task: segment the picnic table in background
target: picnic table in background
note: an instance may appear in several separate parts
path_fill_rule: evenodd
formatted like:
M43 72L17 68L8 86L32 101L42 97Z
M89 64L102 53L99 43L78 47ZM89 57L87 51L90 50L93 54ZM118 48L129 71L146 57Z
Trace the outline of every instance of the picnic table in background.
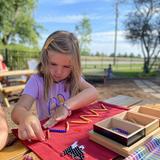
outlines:
M29 78L32 74L36 74L38 72L35 70L14 70L10 71L0 72L0 78L4 79L1 81L0 82L0 95L3 102L6 107L10 107L9 101L8 98L9 95L16 92L20 92L24 89L25 85L25 84ZM22 78L18 78L23 76L27 77L24 79Z

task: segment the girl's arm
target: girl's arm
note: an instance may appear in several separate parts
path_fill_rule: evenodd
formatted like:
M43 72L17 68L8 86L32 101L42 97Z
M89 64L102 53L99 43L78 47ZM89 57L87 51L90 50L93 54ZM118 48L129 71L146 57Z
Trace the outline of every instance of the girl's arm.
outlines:
M97 100L98 96L98 92L97 92L96 88L89 83L83 79L81 81L81 92L74 96L69 99L65 102L69 109L71 110L75 110L83 107Z
M69 114L69 110L75 110L83 107L97 100L98 94L96 88L87 82L83 79L81 82L81 92L76 95L65 101L65 104L68 109L67 109L64 107L59 107L56 111L56 113L42 126L45 128L53 126L57 124L58 122L63 120L66 119Z
M1 106L0 108L0 150L3 149L7 142L8 134L8 127L6 117L4 112Z
M29 95L22 95L19 100L15 107L14 108L12 112L12 119L15 123L19 125L18 130L18 135L20 139L24 140L28 139L44 140L44 136L40 123L38 119L30 110L34 101L34 98Z

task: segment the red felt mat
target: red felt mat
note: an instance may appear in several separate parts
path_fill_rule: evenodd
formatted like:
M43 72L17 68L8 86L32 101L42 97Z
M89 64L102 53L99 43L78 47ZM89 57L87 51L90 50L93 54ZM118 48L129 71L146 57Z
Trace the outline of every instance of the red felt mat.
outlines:
M85 150L85 159L88 160L93 160L97 159L104 160L109 160L115 158L117 155L117 153L105 148L104 147L89 140L88 136L88 132L93 129L93 124L105 118L110 117L123 111L124 111L124 109L119 107L116 107L113 105L101 102L98 102L81 109L73 112L72 115L66 120L69 122L72 120L82 120L78 117L81 115L88 114L93 114L88 110L91 109L96 108L100 108L101 104L105 104L104 105L107 109L108 107L108 111L102 112L97 112L101 114L100 115L99 117L91 117L89 118L93 121L87 124L70 124L70 128L68 132L66 133L51 133L51 138L48 140L44 142L34 142L22 141L23 144L28 147L42 159L45 160L49 160L53 159L58 160L71 159L70 157L66 155L67 156L61 157L60 155L63 151L76 141L78 141L79 146L80 145L84 145L85 147L84 152ZM57 125L53 128L59 128L64 129L65 127L65 122L62 122ZM17 136L17 129L13 129L13 133Z

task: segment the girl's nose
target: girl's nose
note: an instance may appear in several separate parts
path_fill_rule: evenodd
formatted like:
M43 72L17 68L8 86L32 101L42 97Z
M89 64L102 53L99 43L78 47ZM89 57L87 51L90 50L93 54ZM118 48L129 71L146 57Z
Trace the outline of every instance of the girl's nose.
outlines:
M57 67L56 70L56 74L59 75L62 73L62 67Z

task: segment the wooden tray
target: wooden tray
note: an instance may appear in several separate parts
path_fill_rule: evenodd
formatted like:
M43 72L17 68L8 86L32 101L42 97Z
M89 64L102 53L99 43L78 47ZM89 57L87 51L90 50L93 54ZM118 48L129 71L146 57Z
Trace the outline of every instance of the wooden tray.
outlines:
M151 104L144 105L142 106L147 107L155 109L160 109L160 103L158 104Z
M160 118L160 109L153 108L144 106L138 106L133 108L130 110L134 111L145 114L156 117Z
M118 118L126 120L131 122L137 124L144 126L145 132L145 136L149 134L153 131L157 129L159 126L159 121L157 117L155 117L144 114L137 112L131 111L128 111L121 113L116 116Z
M129 121L114 117L115 118L107 118L94 124L93 126L93 130L98 133L102 135L112 139L126 146L130 146L131 145L140 139L145 136L144 129L144 127L140 125L133 123L129 122ZM114 129L118 129L117 128L122 130L123 131L124 131L128 134L124 134L120 132L115 131Z
M133 151L143 144L148 141L148 139L155 135L160 134L160 128L157 129L146 136L145 137L141 139L137 142L129 147L127 147L119 143L114 141L115 140L111 140L111 139L101 135L93 131L93 130L89 132L89 139L109 149L125 157L126 157L132 153L133 153Z
M136 97L132 97L124 95L119 95L108 99L104 99L103 102L109 103L115 105L122 106L126 108L127 106L127 108L132 106L136 104L141 102L143 100L141 99Z

